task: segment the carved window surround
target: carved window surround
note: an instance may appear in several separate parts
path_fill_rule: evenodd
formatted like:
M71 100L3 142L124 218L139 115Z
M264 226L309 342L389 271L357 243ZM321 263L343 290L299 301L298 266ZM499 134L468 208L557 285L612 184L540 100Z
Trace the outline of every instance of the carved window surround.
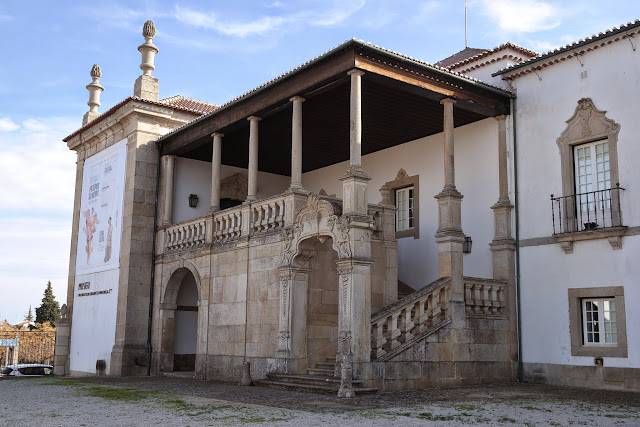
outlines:
M566 121L567 127L556 141L560 151L562 187L563 196L568 196L576 194L574 162L574 146L601 140L606 140L609 146L610 180L612 184L620 182L619 177L617 147L620 125L613 120L606 117L606 111L598 110L590 98L580 99L572 117ZM556 235L557 240L568 255L573 252L573 242L607 238L611 244L613 249L622 249L622 238L626 233L626 228L619 221L610 228L585 231L566 232ZM566 224L572 227L577 220L574 207L570 206L567 210ZM619 206L619 192L612 190L611 194L613 210ZM612 217L620 219L619 212Z
M396 239L407 237L412 237L415 239L419 239L419 234L420 230L419 223L420 214L419 191L419 175L408 176L404 169L400 169L396 177L393 181L386 182L385 184L391 191L395 199L396 190L413 186L414 190L414 225L411 229L396 231L395 234Z

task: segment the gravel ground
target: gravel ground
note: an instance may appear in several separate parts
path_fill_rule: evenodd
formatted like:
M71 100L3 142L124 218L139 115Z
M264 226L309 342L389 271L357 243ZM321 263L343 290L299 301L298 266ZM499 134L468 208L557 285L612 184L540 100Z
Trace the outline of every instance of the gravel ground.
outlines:
M339 399L335 397L254 387L242 387L230 384L181 378L152 377L148 378L102 378L81 379L49 378L10 379L0 381L0 408L3 420L0 424L10 426L178 426L261 424L296 426L318 426L328 423L352 426L382 425L387 426L425 426L490 425L559 426L578 425L601 426L640 426L640 394L636 393L579 389L528 384L505 384L433 389L413 392L385 393L348 399Z

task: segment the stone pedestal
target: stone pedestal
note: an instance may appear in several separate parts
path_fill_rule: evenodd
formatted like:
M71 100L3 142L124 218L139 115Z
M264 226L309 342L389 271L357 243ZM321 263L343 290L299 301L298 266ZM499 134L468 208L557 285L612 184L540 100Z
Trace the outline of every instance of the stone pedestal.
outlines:
M158 79L155 78L149 75L140 75L136 80L134 86L134 96L153 101L158 101L159 97L159 88Z
M363 217L368 215L368 200L367 189L368 183L371 179L362 169L360 166L350 166L348 171L340 180L343 185L343 215L350 216L361 216Z
M69 361L70 339L70 321L66 319L61 319L56 322L56 335L54 355L54 375L61 376L69 375Z

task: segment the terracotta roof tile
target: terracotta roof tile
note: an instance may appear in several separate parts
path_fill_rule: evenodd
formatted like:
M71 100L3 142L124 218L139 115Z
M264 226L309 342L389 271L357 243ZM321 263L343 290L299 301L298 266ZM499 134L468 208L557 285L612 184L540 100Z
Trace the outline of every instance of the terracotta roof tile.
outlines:
M439 61L434 64L440 67L447 68L454 64L455 64L469 58L476 56L485 52L487 52L487 49L470 48L468 47L446 58Z
M449 65L445 67L451 70L462 66L469 63L488 56L505 49L512 49L530 58L537 57L539 54L536 52L510 42L507 42L489 50L485 50L476 54L475 55L460 59L460 60L454 63L449 64ZM462 51L458 53L465 52Z
M79 134L90 127L100 122L116 112L120 108L131 101L137 101L159 106L168 107L183 111L194 113L200 116L211 112L219 107L214 104L206 103L201 101L195 100L178 95L173 97L167 98L157 101L153 101L133 96L128 97L112 107L90 122L75 131L63 139L64 142L68 142L72 138Z
M640 25L640 19L636 20L591 36L549 51L521 63L512 65L496 72L493 76L500 75L542 61L549 59L550 61L540 65L536 68L541 68L561 61L550 59L552 57L569 51L568 57L580 55L586 51L592 50L598 47L597 46L576 53L575 49L591 43L597 42L608 37L616 35L620 35L620 39L623 39L634 36L628 32L632 30L634 32ZM522 75L531 72L531 68L526 70L521 70L517 75Z

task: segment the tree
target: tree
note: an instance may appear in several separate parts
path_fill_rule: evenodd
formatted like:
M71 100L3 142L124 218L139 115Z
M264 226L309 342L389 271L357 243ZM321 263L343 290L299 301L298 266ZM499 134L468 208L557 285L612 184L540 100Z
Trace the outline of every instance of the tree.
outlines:
M30 305L28 313L24 318L24 320L30 322L34 321L33 312L32 314L32 309L31 305Z
M44 297L43 297L41 306L36 308L36 323L43 323L48 322L54 325L57 320L61 318L59 303L55 299L52 290L51 282L49 280L47 286L44 292Z

